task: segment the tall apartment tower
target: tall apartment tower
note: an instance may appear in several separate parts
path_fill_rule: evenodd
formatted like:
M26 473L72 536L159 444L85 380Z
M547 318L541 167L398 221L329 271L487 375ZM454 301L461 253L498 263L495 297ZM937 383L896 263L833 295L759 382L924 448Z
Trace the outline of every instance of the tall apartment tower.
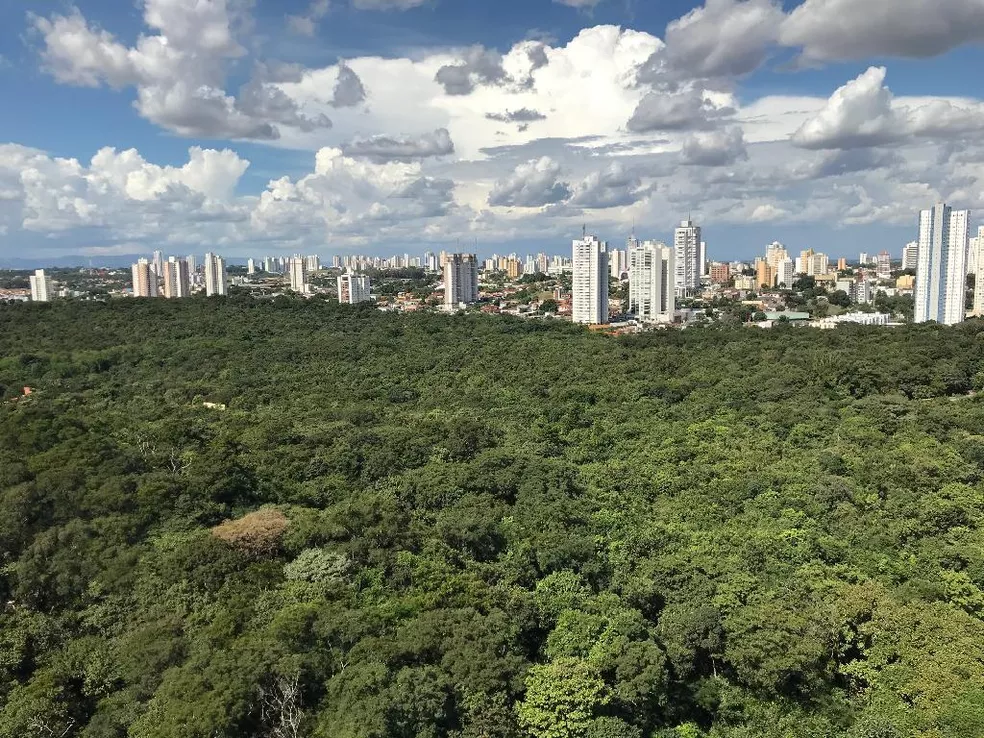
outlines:
M191 285L188 261L171 256L163 265L163 289L165 298L179 298L189 296Z
M51 278L47 275L43 269L38 269L29 278L31 293L31 300L34 302L50 302L53 296L53 283Z
M461 305L471 304L478 301L478 260L475 254L442 254L444 279L444 304L446 308L453 309Z
M355 275L350 272L346 271L337 278L337 282L339 301L342 304L348 304L352 305L369 301L371 297L370 281L368 277Z
M314 272L320 271L321 267L321 261L319 255L309 255L305 257L306 264L306 268L309 273Z
M306 258L302 256L297 255L290 259L289 266L290 289L295 292L303 294L307 293L308 289L308 263Z
M608 301L609 273L608 244L593 236L585 235L582 239L573 241L573 256L572 301L573 322L582 324L604 324L608 322Z
M159 280L163 275L164 253L160 250L153 251L152 270Z
M132 275L133 297L158 297L158 282L156 273L154 272L152 263L145 258L140 258L137 263L132 265Z
M206 253L204 261L206 296L221 295L227 295L227 277L225 260L221 257L212 253Z
M979 226L978 235L974 238L970 239L969 253L973 258L975 269L975 284L973 308L972 314L979 317L984 316L984 226Z
M775 268L775 282L778 287L782 288L791 289L795 280L795 268L794 261L787 257L777 262Z
M630 244L629 255L629 312L633 313L639 321L647 323L673 323L675 308L675 285L674 250L660 242L651 241L637 242Z
M934 321L944 324L954 324L962 322L965 317L965 304L966 260L969 241L969 211L954 211L944 203L939 203L931 209L921 211L920 216L918 254L915 296L915 323Z
M884 250L878 254L877 259L876 274L879 279L890 279L892 271L891 256L889 252Z
M675 288L677 297L685 297L700 289L700 279L703 268L700 262L703 250L701 246L701 228L691 220L681 222L680 226L675 231L674 239L675 261Z
M918 253L919 245L918 241L908 243L903 249L902 262L902 270L916 270L918 267Z

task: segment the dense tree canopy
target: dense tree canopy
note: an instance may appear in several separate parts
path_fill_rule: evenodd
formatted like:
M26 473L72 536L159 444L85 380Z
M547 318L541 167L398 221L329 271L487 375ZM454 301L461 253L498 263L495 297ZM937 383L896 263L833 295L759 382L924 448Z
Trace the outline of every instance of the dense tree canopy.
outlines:
M561 323L472 315L399 315L287 297L264 301L235 298L0 306L0 738L59 736L86 738L701 738L952 738L984 734L984 403L984 326L814 330L710 327L613 339Z

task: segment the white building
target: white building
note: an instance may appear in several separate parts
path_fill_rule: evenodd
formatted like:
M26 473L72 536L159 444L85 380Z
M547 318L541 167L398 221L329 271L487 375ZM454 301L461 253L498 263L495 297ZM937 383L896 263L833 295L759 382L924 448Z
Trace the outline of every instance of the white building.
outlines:
M444 304L447 309L454 309L462 305L472 304L478 301L479 296L478 285L478 260L475 254L447 254L444 261Z
M159 293L157 276L153 269L153 265L145 258L140 258L137 263L132 265L131 269L132 273L132 289L134 297L157 297Z
M337 278L337 285L340 304L348 304L352 305L369 301L371 297L370 279L366 276L355 275L350 272L346 271Z
M968 234L969 211L954 211L944 203L939 203L931 209L922 211L920 215L918 259L915 294L915 323L934 321L944 324L954 324L962 322L965 317L965 307L966 257L969 243Z
M295 292L302 294L306 294L309 290L307 278L308 278L308 263L306 258L298 255L290 259L289 267L290 289Z
M249 258L247 261L247 275L254 275L257 271L255 258Z
M700 288L700 279L703 269L700 263L701 255L701 228L694 224L692 220L682 221L680 226L675 231L674 237L675 281L675 289L677 297L685 297L692 293Z
M780 287L784 287L788 289L792 287L795 280L795 266L792 259L787 257L775 262L776 285Z
M154 250L153 255L152 268L155 275L160 279L163 275L164 253L160 250Z
M975 284L973 309L972 314L976 316L984 316L984 226L979 226L978 233L976 237L969 240L970 245L969 252L974 264Z
M635 241L629 251L629 311L644 323L673 323L675 310L675 287L674 250L660 242L648 241L640 243Z
M618 249L614 249L610 251L609 255L610 273L613 278L620 280L629 272L630 250L635 239L633 238L629 240L628 248L624 250Z
M43 269L38 269L29 278L31 293L31 300L34 302L50 302L53 296L53 282Z
M887 251L883 251L878 254L876 265L876 274L879 279L890 279L892 272L891 254Z
M221 295L227 295L227 277L225 260L216 254L206 253L204 260L205 280L206 296Z
M902 260L902 270L916 270L918 267L918 241L908 243L903 249Z
M320 256L316 255L309 255L305 257L307 273L311 273L316 272L321 270L321 265Z
M609 281L608 244L594 236L585 235L582 239L573 241L572 248L573 277L572 282L572 316L575 323L594 325L608 323L608 293Z
M813 321L810 325L817 328L826 329L834 328L841 324L847 323L870 326L888 326L891 322L891 315L883 313L875 313L853 312L829 317Z
M709 263L707 257L707 246L706 241L701 240L699 247L699 276L703 277L708 275Z
M163 272L162 279L165 298L180 298L189 296L191 286L188 261L171 256L163 265Z

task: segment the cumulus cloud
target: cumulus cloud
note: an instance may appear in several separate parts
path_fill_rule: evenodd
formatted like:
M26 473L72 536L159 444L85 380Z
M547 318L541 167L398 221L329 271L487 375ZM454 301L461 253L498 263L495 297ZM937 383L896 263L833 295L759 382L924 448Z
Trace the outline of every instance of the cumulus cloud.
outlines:
M345 62L338 62L338 75L334 88L331 103L333 107L351 107L359 105L366 99L366 91L361 79Z
M603 170L591 173L574 188L573 195L569 201L571 206L587 209L604 209L632 205L645 197L649 189L644 186L638 172L630 170L618 162L614 162Z
M436 72L435 79L443 88L447 95L468 95L480 84L498 84L504 82L507 77L503 64L502 56L499 52L479 46L474 46L468 50L460 62L443 66Z
M454 152L454 144L447 129L441 129L416 136L396 136L382 135L355 139L342 148L346 156L371 158L380 161L407 161L432 157L446 156Z
M544 120L548 117L539 111L526 108L522 108L512 111L507 111L500 113L486 113L485 117L490 120L511 123L527 123L540 120Z
M854 0L806 0L789 14L781 24L780 39L785 46L801 47L804 60L821 62L882 56L923 57L935 56L967 43L984 41L984 4L977 0L946 0L940 3L929 0L865 0L861 6Z
M496 182L489 196L488 201L490 205L504 207L538 208L546 205L560 203L572 195L570 185L560 180L561 172L560 164L548 157L543 157L518 165L510 175Z
M748 159L742 128L733 127L725 130L695 133L689 136L684 142L681 154L681 159L684 164L703 166L725 166Z
M882 145L914 138L959 136L984 131L984 107L978 102L957 105L947 100L927 100L921 104L903 105L896 102L889 88L885 85L886 71L885 67L872 67L858 77L836 90L822 110L803 124L792 136L792 141L798 146L815 149L848 149Z
M692 88L674 93L650 92L640 101L627 125L630 131L637 132L689 130L712 127L713 122L734 113L731 107L719 107L705 97L700 90Z
M268 82L256 79L244 86L239 100L225 92L226 66L246 52L233 36L234 18L225 0L198 2L194 0L144 0L144 23L158 33L140 36L132 48L122 44L107 31L91 26L78 11L49 18L32 17L33 25L43 39L42 59L48 71L60 82L84 86L136 87L138 110L145 118L180 135L219 138L277 139L280 134L279 125L307 130L330 126L330 120L324 115L309 116Z

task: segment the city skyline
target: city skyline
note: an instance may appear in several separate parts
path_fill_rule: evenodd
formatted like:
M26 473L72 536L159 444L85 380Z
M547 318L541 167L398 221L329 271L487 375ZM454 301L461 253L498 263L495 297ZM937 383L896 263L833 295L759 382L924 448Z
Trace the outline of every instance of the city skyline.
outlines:
M976 212L984 208L984 104L968 70L984 61L984 25L978 0L909 0L902 23L882 23L893 14L887 0L864 3L759 0L647 3L560 1L340 0L334 3L143 0L125 14L95 0L80 0L76 7L0 6L0 94L21 104L0 125L0 259L35 254L42 265L70 253L86 257L141 253L156 247L183 252L221 251L244 258L268 252L351 251L371 244L383 254L433 246L455 251L538 250L569 240L583 222L614 244L623 241L633 224L650 238L668 239L667 225L693 214L722 258L749 258L772 239L833 254L896 249L911 229L911 213L936 200Z

